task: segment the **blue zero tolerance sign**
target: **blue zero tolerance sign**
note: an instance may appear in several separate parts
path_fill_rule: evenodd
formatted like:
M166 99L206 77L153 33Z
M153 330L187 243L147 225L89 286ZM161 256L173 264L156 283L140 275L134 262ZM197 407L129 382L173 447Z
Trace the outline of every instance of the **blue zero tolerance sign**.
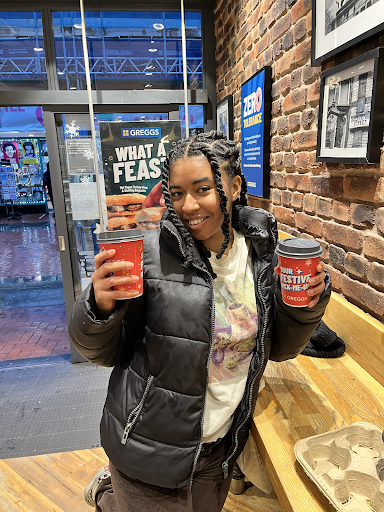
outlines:
M270 77L270 72L268 68L264 68L242 86L242 169L246 179L249 193L258 196L265 196L269 186L269 150L270 108L271 102L270 98L270 80L267 80L269 83L266 87L266 79Z

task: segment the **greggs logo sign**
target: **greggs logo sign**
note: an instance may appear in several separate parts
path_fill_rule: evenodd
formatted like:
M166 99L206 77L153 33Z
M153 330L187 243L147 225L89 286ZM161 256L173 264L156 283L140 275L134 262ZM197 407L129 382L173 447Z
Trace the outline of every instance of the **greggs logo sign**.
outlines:
M261 87L258 87L256 91L245 97L243 100L244 107L243 112L244 128L246 128L258 124L262 123L262 106L263 96Z

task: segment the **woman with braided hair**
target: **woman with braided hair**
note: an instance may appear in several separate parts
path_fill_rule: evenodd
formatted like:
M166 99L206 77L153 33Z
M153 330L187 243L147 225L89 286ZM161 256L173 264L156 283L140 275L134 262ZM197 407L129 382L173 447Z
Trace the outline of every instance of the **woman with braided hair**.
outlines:
M166 210L159 229L145 232L143 257L144 291L140 297L134 292L113 291L111 286L134 282L137 277L113 277L110 272L132 269L132 263L106 262L114 251L103 252L96 256L92 283L81 295L75 305L70 324L70 335L78 350L90 361L100 365L115 367L112 373L101 423L101 442L111 463L97 472L85 491L85 500L99 512L220 512L229 489L233 467L247 440L260 380L268 360L282 361L297 356L305 346L323 314L330 295L330 284L321 262L307 292L312 297L308 308L294 308L283 303L279 283L279 269L274 251L277 240L276 220L268 212L247 206L245 179L241 172L240 155L235 143L215 131L182 140L169 154L163 166L162 186Z

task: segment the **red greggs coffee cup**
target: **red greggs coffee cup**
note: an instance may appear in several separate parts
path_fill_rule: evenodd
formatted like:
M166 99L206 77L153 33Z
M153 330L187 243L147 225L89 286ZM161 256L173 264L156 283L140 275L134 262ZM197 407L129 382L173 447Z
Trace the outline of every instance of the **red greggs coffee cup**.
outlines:
M280 269L280 280L281 284L282 298L285 304L295 307L307 307L311 299L307 294L307 290L310 288L309 281L311 277L317 274L316 268L319 262L320 257L323 251L318 241L301 238L288 238L279 241L276 250L278 257Z
M139 281L131 284L114 286L111 289L125 291L138 291L141 296L143 292L143 237L140 229L131 229L127 230L120 230L103 232L98 235L98 240L101 250L104 251L115 249L116 253L112 258L105 260L109 262L131 261L135 266L130 270L120 271L115 272L115 276L127 276L134 275L139 277Z

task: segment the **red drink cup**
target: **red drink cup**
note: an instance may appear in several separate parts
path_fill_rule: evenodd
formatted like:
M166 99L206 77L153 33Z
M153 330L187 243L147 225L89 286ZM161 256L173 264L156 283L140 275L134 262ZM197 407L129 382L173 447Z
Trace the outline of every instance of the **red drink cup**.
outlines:
M307 290L310 288L309 281L311 277L317 274L316 268L319 262L320 257L323 251L318 241L301 238L291 238L279 240L276 251L278 256L280 269L280 280L281 284L282 298L285 304L295 307L307 307L311 299L307 294Z
M98 242L102 251L107 251L113 249L116 251L115 256L105 261L110 262L131 261L134 265L133 269L115 272L114 275L119 276L129 276L134 275L139 277L139 281L131 284L114 286L111 288L114 290L129 291L138 291L141 296L143 292L143 265L142 261L143 251L143 237L140 229L131 229L127 230L109 231L99 234Z

